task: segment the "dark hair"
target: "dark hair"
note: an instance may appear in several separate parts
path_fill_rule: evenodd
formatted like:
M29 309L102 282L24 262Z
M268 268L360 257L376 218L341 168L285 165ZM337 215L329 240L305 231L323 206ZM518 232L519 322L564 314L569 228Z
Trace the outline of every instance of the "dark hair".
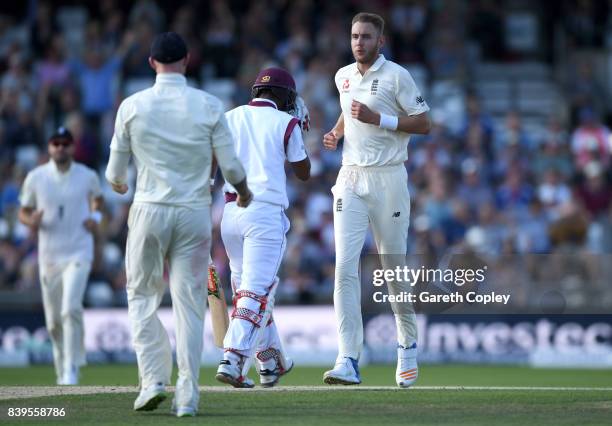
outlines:
M166 64L177 62L182 59L187 55L188 51L187 45L181 36L174 32L166 32L157 35L152 43L150 51L150 56L158 62Z
M384 32L384 28L385 24L384 19L380 15L372 13L361 12L353 17L351 25L355 24L356 22L371 23L378 31L381 36Z
M271 96L275 99L271 99L277 104L278 109L290 113L295 107L295 102L297 95L295 91L285 88L269 86L252 87L251 98L266 97L261 95Z

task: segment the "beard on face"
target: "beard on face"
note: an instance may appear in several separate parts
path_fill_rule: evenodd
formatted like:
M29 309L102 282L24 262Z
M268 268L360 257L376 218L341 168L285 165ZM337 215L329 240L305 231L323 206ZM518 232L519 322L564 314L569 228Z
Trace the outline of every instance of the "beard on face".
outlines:
M363 56L360 59L354 52L354 55L356 62L364 64L368 64L373 63L376 59L378 55L378 49L375 47L368 51L365 51Z
M67 153L58 153L53 156L53 160L59 165L67 165L71 160L71 156Z

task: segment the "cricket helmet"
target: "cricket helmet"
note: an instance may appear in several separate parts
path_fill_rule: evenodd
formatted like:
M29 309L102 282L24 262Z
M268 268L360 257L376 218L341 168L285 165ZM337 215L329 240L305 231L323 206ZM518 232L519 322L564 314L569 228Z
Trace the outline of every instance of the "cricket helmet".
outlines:
M284 105L279 105L279 109L286 111L292 110L294 106L297 94L295 81L289 72L281 68L275 67L271 67L260 71L252 87L251 93L252 97L257 97L262 89L268 89L278 98L284 102Z

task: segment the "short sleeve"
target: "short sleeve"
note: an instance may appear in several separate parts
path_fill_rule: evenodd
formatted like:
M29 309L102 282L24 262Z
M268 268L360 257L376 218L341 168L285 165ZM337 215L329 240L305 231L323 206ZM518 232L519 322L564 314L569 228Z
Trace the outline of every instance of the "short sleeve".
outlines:
M21 207L25 207L36 208L36 196L34 180L32 173L29 173L26 177L20 194L19 199Z
M398 80L397 82L398 86L396 98L398 103L403 111L408 115L417 115L430 110L428 106L416 85L412 77L408 71L402 68L398 74Z
M339 93L341 93L341 87L339 79L340 79L340 73L341 69L337 71L334 77L334 82Z
M110 146L112 150L123 152L131 152L131 146L129 130L127 125L129 120L128 114L129 104L125 101L121 103L116 115L114 134Z
M289 138L287 146L287 151L286 155L289 162L296 162L304 160L307 156L304 144L301 130L299 126L295 126Z

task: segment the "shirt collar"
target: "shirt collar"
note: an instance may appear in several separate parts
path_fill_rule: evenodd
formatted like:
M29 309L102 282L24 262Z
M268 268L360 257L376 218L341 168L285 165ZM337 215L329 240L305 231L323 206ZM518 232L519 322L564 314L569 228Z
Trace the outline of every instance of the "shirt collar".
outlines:
M378 70L386 61L386 59L383 54L379 54L378 58L377 59L370 67L367 72L374 72ZM359 72L359 70L357 66L357 63L355 61L354 68L354 74L360 73Z
M70 161L70 165L68 168L65 172L60 171L57 165L54 160L50 159L52 173L56 176L60 178L62 178L69 175L72 170L74 161Z
M261 98L255 98L250 101L248 105L262 107L260 106L269 107L273 107L278 110L278 108L275 102L269 99Z
M156 76L156 84L173 85L186 85L187 83L185 76L179 73L158 73Z

